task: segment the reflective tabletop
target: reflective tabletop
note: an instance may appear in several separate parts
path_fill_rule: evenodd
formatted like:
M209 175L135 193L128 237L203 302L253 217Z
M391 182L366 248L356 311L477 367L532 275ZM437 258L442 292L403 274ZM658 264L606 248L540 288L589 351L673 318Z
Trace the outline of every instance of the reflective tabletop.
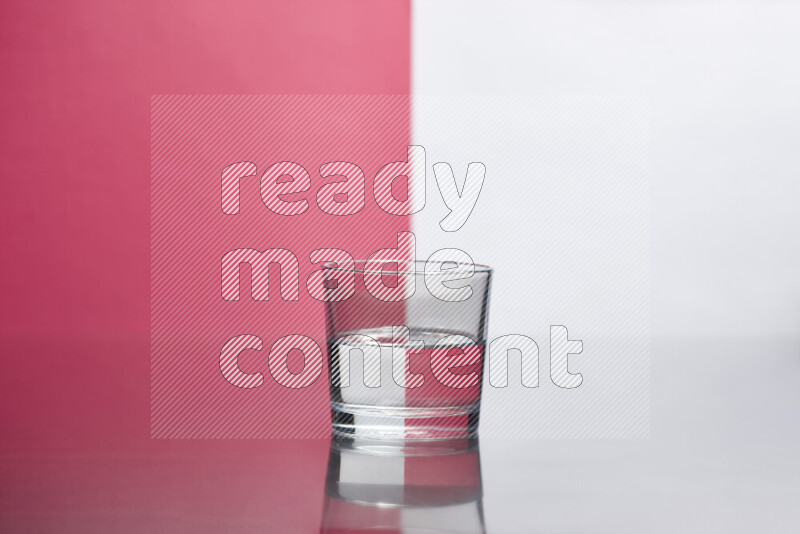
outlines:
M143 440L90 449L75 446L34 451L8 450L1 457L0 532L377 532L795 532L800 521L800 465L797 454L800 359L797 344L697 343L655 343L652 362L652 438L643 440L458 440L428 448L401 449L333 440Z

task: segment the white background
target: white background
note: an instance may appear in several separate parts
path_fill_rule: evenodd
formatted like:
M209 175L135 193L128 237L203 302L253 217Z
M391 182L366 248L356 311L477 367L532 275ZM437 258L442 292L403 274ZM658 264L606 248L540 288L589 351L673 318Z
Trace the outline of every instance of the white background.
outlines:
M796 204L800 198L800 56L800 2L654 2L610 1L509 2L417 1L414 5L414 94L572 94L645 95L650 101L651 232L650 237L652 391L651 439L642 441L482 440L486 522L490 532L795 532L800 521L800 462L797 457L800 366L800 220ZM492 262L490 242L474 241L466 248L477 261ZM418 223L414 230L432 247L437 238ZM493 323L508 303L493 301ZM424 145L426 132L417 127L414 140ZM526 276L526 264L521 262L515 276ZM524 242L527 234L521 229L517 241Z
M647 95L651 109L652 249L652 333L657 336L744 337L776 336L800 338L800 222L797 205L800 194L800 52L800 2L633 2L629 1L487 2L422 0L414 3L413 82L415 95L446 94ZM469 250L481 262L481 243L471 243ZM416 128L414 138L424 146L427 132ZM530 180L526 194L534 195L537 182ZM522 228L526 215L516 214Z

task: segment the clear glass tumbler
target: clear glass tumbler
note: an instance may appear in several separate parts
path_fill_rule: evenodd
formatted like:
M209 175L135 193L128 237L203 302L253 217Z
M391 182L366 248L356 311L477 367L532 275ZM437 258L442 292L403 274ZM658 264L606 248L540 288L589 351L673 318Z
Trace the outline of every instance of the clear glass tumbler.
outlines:
M326 264L323 273L326 290L326 314L333 428L335 435L374 439L434 439L463 438L475 435L478 428L492 269L487 266L447 261L408 261L366 260Z

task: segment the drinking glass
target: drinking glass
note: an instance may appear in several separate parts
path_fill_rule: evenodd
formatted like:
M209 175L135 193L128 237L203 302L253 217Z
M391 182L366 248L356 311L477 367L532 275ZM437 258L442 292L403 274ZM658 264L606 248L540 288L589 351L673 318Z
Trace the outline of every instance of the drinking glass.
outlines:
M328 358L331 377L331 403L334 434L361 438L423 440L471 437L478 429L492 268L482 265L454 261L360 260L325 264L323 274L326 291L326 317Z

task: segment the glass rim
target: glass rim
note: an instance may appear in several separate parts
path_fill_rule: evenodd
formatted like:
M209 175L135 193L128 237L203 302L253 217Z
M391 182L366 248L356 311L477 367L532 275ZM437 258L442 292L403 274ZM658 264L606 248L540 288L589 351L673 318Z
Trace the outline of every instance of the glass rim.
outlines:
M354 261L334 262L336 261L325 262L322 267L325 270L366 274L402 274L406 275L415 274L425 274L424 265L430 264L443 265L447 264L456 266L448 269L441 269L436 272L453 273L462 273L470 271L469 266L474 274L484 273L489 274L493 273L494 269L488 265L446 260L352 260ZM394 270L376 269L366 269L366 262L382 264L397 264L398 268ZM413 263L415 268L409 268L404 269L398 266L402 264L410 264ZM416 269L420 264L424 268L420 270ZM346 265L353 265L351 268ZM362 268L357 266L362 264Z

